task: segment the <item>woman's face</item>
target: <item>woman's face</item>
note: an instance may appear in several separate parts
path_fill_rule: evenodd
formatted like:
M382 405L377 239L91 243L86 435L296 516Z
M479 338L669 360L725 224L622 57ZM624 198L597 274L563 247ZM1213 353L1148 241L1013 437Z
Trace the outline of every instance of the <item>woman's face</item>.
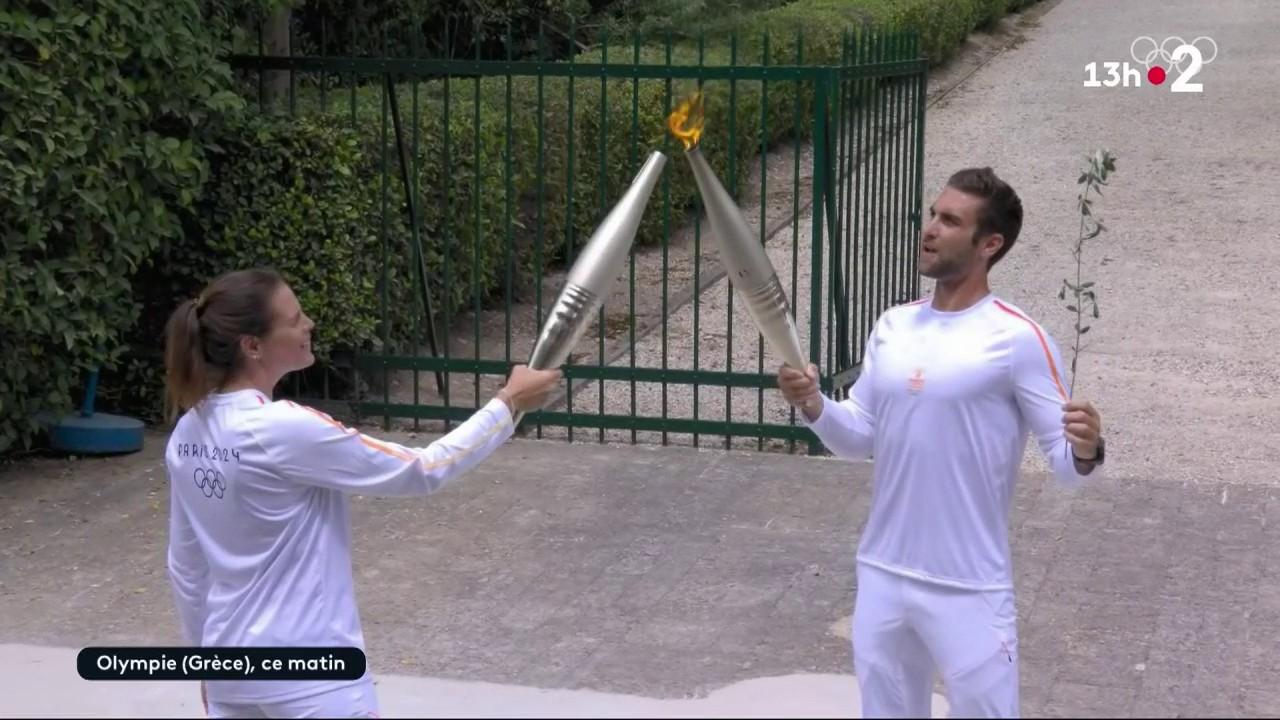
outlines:
M259 348L262 363L272 376L281 377L287 373L307 368L314 362L311 346L311 334L314 324L303 311L294 293L287 284L282 283L273 296L271 304L272 324L269 333L260 339Z

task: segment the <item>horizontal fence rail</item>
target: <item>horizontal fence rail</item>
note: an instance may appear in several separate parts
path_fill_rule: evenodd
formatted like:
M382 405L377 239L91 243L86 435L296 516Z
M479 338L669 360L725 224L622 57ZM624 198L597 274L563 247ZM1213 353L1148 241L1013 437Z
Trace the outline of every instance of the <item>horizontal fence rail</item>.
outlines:
M926 69L916 36L851 30L834 54L806 50L804 36L686 43L608 43L558 59L550 57L541 31L533 57L516 58L508 35L505 58L452 58L379 55L324 39L311 56L244 54L229 58L248 94L256 94L263 113L338 128L361 149L369 192L356 199L378 238L361 249L377 256L378 346L349 349L350 393L308 399L351 406L360 416L410 420L444 430L467 417L500 387L512 364L524 362L572 261L654 148L670 159L648 205L625 273L565 367L565 392L523 423L539 436L669 442L793 450L817 445L775 391L779 359L759 333L727 282L681 145L667 132L666 118L690 91L704 91L707 121L701 150L758 233L788 293L810 360L819 366L823 389L840 398L855 378L871 326L883 309L918 297L916 242L920 231ZM418 48L422 40L408 37L396 46ZM325 242L353 242L338 232Z

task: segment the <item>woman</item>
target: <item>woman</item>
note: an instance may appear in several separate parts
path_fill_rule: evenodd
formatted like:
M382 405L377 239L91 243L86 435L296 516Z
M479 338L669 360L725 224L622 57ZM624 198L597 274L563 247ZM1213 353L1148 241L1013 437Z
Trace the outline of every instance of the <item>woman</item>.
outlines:
M364 646L352 579L349 493L390 496L424 495L437 491L488 457L512 435L514 413L538 409L562 376L559 371L537 371L517 365L503 390L462 425L427 447L412 448L368 437L304 406L271 398L282 376L313 364L310 336L313 325L288 285L272 270L244 270L220 276L196 299L183 302L169 319L166 331L166 396L171 419L184 410L167 445L166 464L172 490L168 566L186 642L198 646ZM214 717L377 716L377 703L370 674L354 681L218 681L202 689L207 711Z

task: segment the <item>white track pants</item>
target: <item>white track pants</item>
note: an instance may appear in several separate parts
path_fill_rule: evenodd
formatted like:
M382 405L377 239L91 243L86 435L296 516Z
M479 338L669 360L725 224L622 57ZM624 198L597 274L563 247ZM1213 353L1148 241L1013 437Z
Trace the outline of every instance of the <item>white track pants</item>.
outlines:
M373 682L367 681L287 702L260 704L218 703L211 700L208 704L208 717L213 718L377 718L379 710Z
M923 582L860 563L857 567L857 590L853 623L853 648L855 671L861 692L863 717L930 717L934 672L942 675L952 717L989 718L1014 718L1019 716L1019 683L1016 618L1013 591L972 591Z

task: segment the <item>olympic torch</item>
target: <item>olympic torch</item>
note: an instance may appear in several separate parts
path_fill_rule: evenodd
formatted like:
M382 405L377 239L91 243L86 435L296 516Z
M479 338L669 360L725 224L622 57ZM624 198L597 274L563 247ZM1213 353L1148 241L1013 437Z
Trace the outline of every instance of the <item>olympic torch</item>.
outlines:
M626 192L595 231L575 261L566 279L566 283L543 325L534 347L528 364L531 369L554 369L563 365L584 334L624 267L648 201L668 158L660 151L653 151L637 174ZM525 413L519 413L515 418L515 424L519 424Z
M731 284L745 303L749 313L763 336L791 367L802 370L807 366L787 297L778 276L756 234L752 232L741 210L726 191L700 152L699 142L703 129L704 117L701 91L697 92L678 106L668 118L668 127L672 134L682 141L706 210L712 233L719 245L719 252L728 272Z

